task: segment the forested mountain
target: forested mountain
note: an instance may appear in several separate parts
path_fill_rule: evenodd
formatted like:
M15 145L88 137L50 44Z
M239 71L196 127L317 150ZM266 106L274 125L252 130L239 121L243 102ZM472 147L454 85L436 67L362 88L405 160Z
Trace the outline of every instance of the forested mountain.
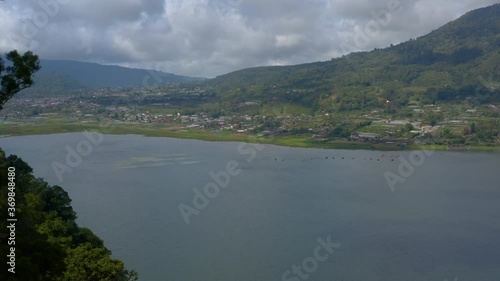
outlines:
M488 92L488 81L500 81L500 3L472 11L425 36L383 49L377 49L370 52L359 52L329 61L290 66L281 66L250 68L223 75L207 82L212 86L227 103L239 103L247 101L258 101L277 104L284 103L305 105L317 110L353 110L378 106L387 100L395 101L396 105L404 105L413 100L424 103L434 103L438 101L448 101L475 95L477 91ZM484 95L489 99L499 99L498 94Z

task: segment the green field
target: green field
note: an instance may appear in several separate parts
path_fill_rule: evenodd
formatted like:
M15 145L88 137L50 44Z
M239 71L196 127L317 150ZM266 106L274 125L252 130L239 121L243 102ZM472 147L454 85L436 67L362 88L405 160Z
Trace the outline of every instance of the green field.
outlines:
M448 150L447 145L409 145L403 149L393 145L364 143L342 140L314 140L308 135L290 135L292 134L258 137L252 134L242 133L236 133L228 131L211 131L199 129L195 129L175 128L149 124L103 125L96 123L88 123L84 124L74 123L68 124L48 124L26 125L0 124L0 136L13 136L36 135L54 134L75 132L94 131L106 134L124 135L129 134L134 134L153 137L166 137L186 139L195 139L209 141L227 141L271 144L281 146L309 148L340 149L388 150ZM487 151L500 151L500 146L475 146L466 148L470 150Z

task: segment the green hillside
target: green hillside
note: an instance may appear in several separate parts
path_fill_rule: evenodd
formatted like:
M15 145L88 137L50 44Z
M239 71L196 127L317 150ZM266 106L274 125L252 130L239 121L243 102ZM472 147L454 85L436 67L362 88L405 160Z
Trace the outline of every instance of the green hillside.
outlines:
M485 95L489 91L482 81L498 81L500 77L500 3L470 12L458 19L426 35L395 46L366 52L353 53L330 61L291 66L261 67L242 70L223 75L207 82L210 86L214 87L225 102L232 106L245 102L258 101L265 104L296 104L323 111L353 110L379 107L388 100L401 107L412 101L423 103L445 102L476 95L479 90L485 102L499 99L499 94Z

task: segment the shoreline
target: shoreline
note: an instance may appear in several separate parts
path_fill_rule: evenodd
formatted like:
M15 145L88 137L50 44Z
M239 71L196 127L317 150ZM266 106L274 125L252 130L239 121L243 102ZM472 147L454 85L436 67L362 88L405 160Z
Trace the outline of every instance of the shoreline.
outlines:
M289 147L331 149L364 150L379 151L401 151L424 150L453 151L500 151L500 145L492 146L483 145L466 147L450 147L446 145L421 145L409 144L404 147L382 143L380 144L375 144L343 140L314 140L310 136L300 135L278 135L264 136L260 137L255 135L244 133L237 133L224 131L220 132L212 132L205 130L181 128L163 127L148 125L137 124L109 126L105 125L89 124L52 124L30 125L12 125L0 124L0 138L11 137L37 135L46 135L68 133L75 133L87 131L96 131L103 134L120 135L127 135L129 134L140 135L147 137L165 137L181 139L191 139L216 142L235 142L258 143Z

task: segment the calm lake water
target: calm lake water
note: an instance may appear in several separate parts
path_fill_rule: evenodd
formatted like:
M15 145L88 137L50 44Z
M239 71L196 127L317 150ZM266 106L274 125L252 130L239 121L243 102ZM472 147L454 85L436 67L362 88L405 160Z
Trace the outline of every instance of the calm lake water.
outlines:
M445 280L498 281L500 276L500 153L436 152L431 155L400 152L356 151L287 148L268 145L256 147L246 144L144 137L131 135L121 136L106 135L72 172L63 174L61 183L52 166L56 162L66 166L67 146L74 151L87 138L80 133L18 137L0 139L0 146L9 154L17 154L32 166L36 175L65 188L73 200L73 206L79 216L78 223L91 229L102 238L115 257L124 260L127 267L138 271L142 281L237 281L306 280L329 281L441 281ZM209 172L226 171L229 162L239 174L231 176L228 184L196 215L190 216L188 225L178 209L181 202L193 208L194 188L202 192L206 184L215 183ZM330 235L331 241L340 244L323 262L313 257L320 238L326 241ZM392 191L384 175L389 172L399 180ZM398 172L401 161L410 163L411 167ZM299 273L293 273L293 265L307 266ZM321 248L322 258L328 253Z

